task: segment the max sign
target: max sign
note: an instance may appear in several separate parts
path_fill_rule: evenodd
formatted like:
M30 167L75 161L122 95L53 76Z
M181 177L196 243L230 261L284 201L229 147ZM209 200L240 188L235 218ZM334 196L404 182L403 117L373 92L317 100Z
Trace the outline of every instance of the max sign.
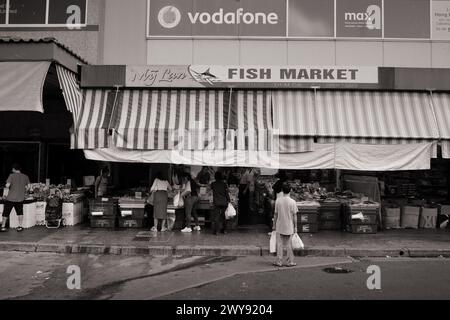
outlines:
M148 36L227 36L231 37L242 36L275 36L284 37L286 34L286 0L251 0L229 1L194 0L195 1L175 0L148 0L149 19L148 24Z
M222 66L193 65L189 66L128 66L126 74L126 87L150 87L159 88L168 87L195 88L210 87L225 88L234 86L255 88L276 87L294 87L306 84L371 84L378 83L378 68L374 67L315 67L293 66L268 67L264 66Z

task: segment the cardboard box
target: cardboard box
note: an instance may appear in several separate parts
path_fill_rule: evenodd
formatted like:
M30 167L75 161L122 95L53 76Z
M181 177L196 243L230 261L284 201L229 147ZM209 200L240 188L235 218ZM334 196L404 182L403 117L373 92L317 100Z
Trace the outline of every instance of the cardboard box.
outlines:
M401 227L404 228L410 228L417 229L419 225L420 209L420 207L416 206L404 206L402 208L401 223Z
M419 224L419 228L428 229L436 229L437 225L438 208L427 208L423 207L420 214Z

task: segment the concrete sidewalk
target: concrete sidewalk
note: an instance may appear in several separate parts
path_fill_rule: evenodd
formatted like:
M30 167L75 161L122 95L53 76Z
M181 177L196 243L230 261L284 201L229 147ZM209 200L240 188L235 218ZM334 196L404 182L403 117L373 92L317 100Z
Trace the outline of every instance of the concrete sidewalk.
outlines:
M198 256L261 256L270 255L268 229L258 230L239 229L225 235L213 236L209 230L184 234L179 231L160 233L153 233L148 231L135 229L117 230L94 229L84 226L78 226L51 230L44 227L35 227L20 233L10 229L7 233L0 233L0 251L44 252L128 255L169 255ZM450 257L450 230L446 230L394 230L381 232L377 234L364 234L360 235L333 231L324 231L314 234L301 234L306 249L296 252L297 256L357 257Z

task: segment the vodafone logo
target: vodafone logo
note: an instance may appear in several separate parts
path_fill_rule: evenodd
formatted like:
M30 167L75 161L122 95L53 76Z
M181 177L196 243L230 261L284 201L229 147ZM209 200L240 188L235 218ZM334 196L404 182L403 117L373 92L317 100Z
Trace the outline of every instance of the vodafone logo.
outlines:
M171 29L175 27L180 23L181 19L181 14L178 8L177 8L173 6L165 6L159 11L158 16L158 21L162 27L169 29Z

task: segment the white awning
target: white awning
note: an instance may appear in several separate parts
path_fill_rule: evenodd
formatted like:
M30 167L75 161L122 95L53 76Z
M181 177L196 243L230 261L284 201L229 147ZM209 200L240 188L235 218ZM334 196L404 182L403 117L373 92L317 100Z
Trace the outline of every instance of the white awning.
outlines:
M327 145L316 144L314 152L282 154L278 154L268 151L222 150L156 150L148 151L130 150L118 148L113 148L90 150L85 150L84 152L87 159L98 161L140 163L168 163L201 166L236 167L252 167L278 169L297 169L301 170L318 169L333 169L335 161L335 145L331 144Z
M41 61L39 62L0 62L0 111L27 111L44 112L43 104L42 100L44 83L51 63L47 61Z

